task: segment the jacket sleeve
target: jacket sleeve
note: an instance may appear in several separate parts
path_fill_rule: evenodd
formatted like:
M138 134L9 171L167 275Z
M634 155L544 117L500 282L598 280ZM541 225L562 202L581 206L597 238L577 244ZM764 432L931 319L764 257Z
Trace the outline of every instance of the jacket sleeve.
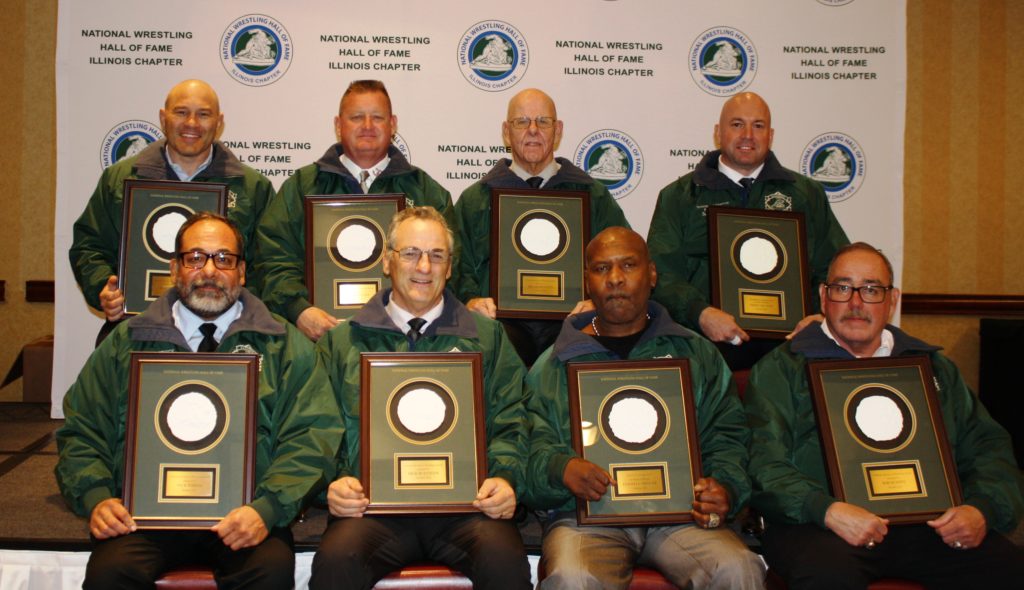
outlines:
M267 207L274 197L275 191L269 179L251 169L247 169L243 178L242 189L246 195L239 195L236 208L228 210L229 215L236 223L243 234L245 245L244 258L247 264L246 273L246 288L258 296L262 296L262 265L257 256L257 233L258 225Z
M811 313L816 313L821 309L817 286L827 281L829 263L839 248L849 244L849 240L833 212L823 188L819 183L811 179L805 179L811 213L807 216L808 230L807 234L811 282L812 304Z
M295 323L299 315L311 305L308 299L309 294L305 284L305 230L304 195L313 190L316 173L316 166L300 169L290 178L284 182L276 196L272 198L258 226L256 237L262 298L270 310L283 316L290 322Z
M605 185L595 180L590 191L591 225L591 237L610 227L620 227L631 228L621 208L612 196Z
M101 310L99 294L110 276L118 274L120 241L122 221L122 192L123 174L119 173L122 168L115 165L104 170L83 212L73 225L73 239L69 254L72 271L87 303L96 310Z
M688 281L701 268L701 261L689 255L683 244L684 239L683 230L686 220L685 208L693 206L682 193L681 179L666 187L660 192L652 218L647 239L651 257L657 268L658 280L652 298L666 307L675 321L699 332L699 316L709 304L702 293Z
M317 343L316 348L328 379L328 386L339 413L339 420L342 425L339 441L331 455L333 470L330 481L346 476L360 477L359 465L360 437L360 418L359 397L360 377L358 365L359 350L351 343L351 324L343 323L325 334Z
M527 376L526 384L529 394L527 406L531 426L530 447L527 469L527 489L524 501L530 508L543 510L564 508L566 504L574 500L573 493L563 484L563 476L567 463L576 456L571 444L567 404L568 396L564 365L552 356L550 347L534 364Z
M490 295L484 290L489 283L490 237L491 214L489 200L489 191L487 187L479 183L471 186L464 191L455 205L454 210L456 222L456 231L460 249L456 264L459 270L458 282L454 284L457 298L464 303L475 297L485 297Z
M487 412L487 429L489 477L503 477L513 488L520 499L525 491L525 463L528 451L529 427L526 416L524 393L525 367L499 323L473 314L479 329L489 331L488 339L493 343L492 352L489 356L485 353L483 372Z

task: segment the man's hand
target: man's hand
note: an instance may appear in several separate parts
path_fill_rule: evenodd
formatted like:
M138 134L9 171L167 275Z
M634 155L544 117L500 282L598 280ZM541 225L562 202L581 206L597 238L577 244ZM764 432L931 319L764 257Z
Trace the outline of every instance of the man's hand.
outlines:
M515 491L505 479L498 477L493 477L484 480L473 503L475 507L492 519L509 519L514 515L516 504Z
M116 321L120 319L124 316L124 299L122 291L118 288L118 279L117 275L111 275L99 294L100 304L105 317L109 321Z
M813 314L805 317L798 322L798 323L790 333L786 335L786 340L792 339L795 335L808 326L815 322L824 322L824 316L820 314Z
M315 342L321 338L325 333L340 323L340 321L326 312L316 307L310 307L301 312L297 320L296 325L302 333Z
M587 299L585 300L579 301L571 311L570 314L571 315L592 311L596 309L591 299Z
M581 458L575 457L568 462L563 473L563 482L567 489L571 491L577 497L592 501L598 501L606 492L609 485L616 485L610 474L595 464Z
M699 478L694 488L695 499L691 513L698 524L705 528L715 528L722 522L729 513L731 507L728 492L712 477ZM709 523L713 514L718 516L713 527Z
M130 514L124 506L122 500L118 498L108 498L95 506L91 514L89 525L90 532L96 539L103 540L131 533L135 531L137 527Z
M740 328L731 314L709 306L703 310L699 317L699 324L702 331L707 338L714 342L730 342L737 345L750 339L746 332Z
M945 513L936 519L927 522L942 538L946 544L959 549L972 549L980 545L987 533L987 523L983 514L975 507L968 505L962 505L947 509Z
M471 311L473 311L491 319L496 319L496 306L493 298L487 297L478 297L476 298L472 298L466 303L466 307Z
M348 475L332 482L329 486L327 497L329 510L332 515L339 517L362 517L369 502L364 493L360 481Z
M881 543L888 531L888 520L877 516L867 510L851 504L837 501L831 504L827 510L825 517L825 525L849 544L853 546L866 546L870 543L875 544Z
M268 529L259 514L251 506L242 506L231 511L217 524L209 529L218 535L224 544L234 551L241 549L255 546L262 542L268 535Z

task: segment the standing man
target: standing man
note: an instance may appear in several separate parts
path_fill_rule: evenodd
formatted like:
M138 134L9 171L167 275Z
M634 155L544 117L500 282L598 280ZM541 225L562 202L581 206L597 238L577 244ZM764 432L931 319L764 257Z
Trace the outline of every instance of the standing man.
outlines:
M143 313L118 326L92 355L64 399L65 424L57 433L59 459L55 471L59 487L74 513L88 518L93 547L86 571L85 588L150 588L163 572L176 566L195 562L213 565L219 588L288 588L293 585L294 557L290 525L306 498L323 488L332 476L334 466L322 450L337 448L341 438L338 410L331 396L328 381L311 342L269 310L244 288L246 264L242 257L243 239L238 229L225 218L206 212L192 216L181 228L176 239L177 257L169 265L176 284ZM193 352L198 350L260 354L257 445L255 451L255 501L235 509L208 531L139 530L122 502L122 489L130 356L132 351Z
M1024 553L1001 534L1015 529L1024 512L1019 473L1011 451L1009 436L992 418L965 384L956 366L932 346L910 336L888 323L898 306L901 291L893 286L893 269L884 254L861 241L841 248L831 262L826 280L818 287L825 322L810 324L788 342L769 353L753 368L745 400L752 435L750 473L755 487L751 504L768 522L762 542L769 565L785 578L790 588L865 588L875 578L896 577L918 581L929 588L1019 587L1024 577ZM859 506L842 502L831 496L805 367L810 360L869 358L927 354L931 362L941 411L965 500L926 524L889 526L888 521Z
M187 79L171 89L158 116L165 139L154 142L132 157L125 158L105 169L85 209L73 226L73 242L69 253L72 270L88 304L103 314L108 323L100 334L105 335L123 318L124 296L117 282L123 211L123 184L126 179L216 182L228 184L227 217L239 227L249 248L243 253L245 261L251 264L255 250L252 246L257 223L274 192L270 181L257 171L241 163L235 155L218 140L224 128L224 118L217 94L205 81Z
M605 186L565 159L553 155L562 137L563 122L558 119L554 101L539 89L525 89L510 99L506 120L502 124L502 137L506 146L511 147L512 159L501 159L482 179L463 191L456 205L460 251L457 296L472 310L494 319L496 315L495 301L490 296L490 267L491 193L493 189L516 189L539 188L552 191L565 190L589 192L591 233L595 234L608 227L617 226L629 227L622 211ZM508 335L528 367L554 341L561 326L561 321L543 320L503 320Z
M388 573L420 560L437 561L468 575L476 588L530 588L530 575L520 535L511 520L525 483L524 465L528 444L528 430L523 402L524 367L497 322L469 312L444 286L451 273L454 239L442 216L430 207L414 207L399 212L389 226L384 268L392 287L378 293L348 321L326 334L319 344L344 420L345 435L337 457L339 478L330 484L327 499L331 517L313 562L311 590L341 589L368 589ZM482 352L484 414L486 423L488 476L481 486L474 504L481 513L468 515L387 517L363 515L369 502L360 479L360 354L364 352Z
M747 368L777 344L776 340L751 340L731 314L710 306L710 278L706 210L709 205L804 213L807 233L809 284L816 284L824 280L828 263L835 251L849 241L832 211L823 189L816 181L782 167L771 150L774 131L768 105L759 95L748 92L729 98L723 106L719 122L714 129L717 149L707 154L693 171L665 187L659 194L648 234L651 255L660 272L661 282L652 297L667 307L675 320L702 333L713 342L724 344L719 347L733 370ZM811 321L821 317L814 315L803 319L796 327L794 334ZM813 294L812 309L817 307L817 298Z
M763 588L764 569L760 561L730 529L718 527L745 504L751 489L746 473L748 432L730 372L719 353L707 340L673 322L665 308L647 299L658 277L642 237L626 228L610 228L597 235L586 250L586 283L596 310L567 317L555 345L542 355L530 371L527 382L532 394L527 405L533 428L528 469L528 491L525 501L531 508L548 510L541 556L548 576L540 584L544 589L628 588L634 564L656 568L671 582L680 588ZM577 526L575 512L576 502L600 500L614 483L607 470L576 455L571 445L567 362L657 358L689 358L699 442L706 476L695 483L694 524L670 526L630 527Z
M271 310L284 316L314 341L340 322L326 311L311 305L305 281L305 258L306 254L304 196L311 195L405 193L407 206L431 206L452 221L453 212L450 194L422 170L410 164L392 142L398 126L387 90L382 81L360 80L351 83L343 95L334 123L337 140L317 162L299 169L283 184L276 199L272 201L258 231L258 243L260 262L265 278L263 296Z

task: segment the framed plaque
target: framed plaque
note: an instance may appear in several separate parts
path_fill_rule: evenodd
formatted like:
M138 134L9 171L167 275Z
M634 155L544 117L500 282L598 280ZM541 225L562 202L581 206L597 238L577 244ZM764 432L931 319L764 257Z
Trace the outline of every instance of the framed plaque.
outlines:
M589 194L581 191L556 191L504 189L492 189L490 289L499 317L546 319L563 319L585 296L583 283L584 251L590 235Z
M707 208L712 305L733 315L740 327L755 337L784 338L802 318L811 313L811 303L804 214L798 212L770 211L713 206Z
M218 353L152 353L132 352L126 430L124 485L124 504L140 528L159 529L205 529L217 523L233 509L252 502L254 490L255 441L257 424L258 355Z
M361 353L361 422L360 481L369 500L367 512L384 514L477 512L472 504L487 472L481 353Z
M961 491L935 390L930 361L924 356L837 361L814 361L807 365L832 494L839 500L862 507L895 523L919 523L939 516L948 508L962 503Z
M175 236L188 217L199 211L211 211L225 215L228 186L222 183L208 183L126 179L124 183L124 195L118 282L125 298L124 311L129 314L140 313L174 284L168 265L175 255Z
M687 359L661 359L655 360L608 362L574 362L568 364L570 425L573 447L578 456L605 469L616 483L599 501L587 501L577 498L577 519L580 525L648 525L692 522L693 487L702 473L689 366Z
M383 280L382 260L386 253L386 231L394 214L405 208L406 200L404 194L307 196L304 201L306 226L306 281L310 303L342 320L350 317L382 288Z

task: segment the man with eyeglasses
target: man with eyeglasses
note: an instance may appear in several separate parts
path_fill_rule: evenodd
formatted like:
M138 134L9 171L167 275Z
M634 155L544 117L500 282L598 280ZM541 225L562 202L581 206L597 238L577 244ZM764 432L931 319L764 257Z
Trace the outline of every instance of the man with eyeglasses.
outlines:
M344 419L344 439L336 457L338 478L328 487L329 522L313 561L310 589L369 589L386 574L418 561L438 561L467 575L476 588L530 588L530 574L520 535L511 520L525 485L524 470L529 440L523 398L525 368L497 322L468 311L444 285L451 275L453 236L439 212L426 206L400 211L390 223L384 268L392 287L378 293L348 321L327 333L318 344ZM479 489L475 503L480 513L448 516L424 515L393 517L364 515L369 501L363 492L360 469L360 355L364 352L481 352L487 440L487 477Z
M406 206L430 206L441 212L450 223L454 221L451 195L423 170L412 165L392 142L398 128L398 117L393 114L391 100L384 84L376 80L358 80L351 83L342 96L334 127L338 142L331 146L319 160L296 171L282 186L276 198L272 200L258 229L258 249L263 281L261 295L271 310L284 316L315 342L340 321L324 310L311 305L305 281L305 225L304 198L308 195L371 194L400 193L406 196Z
M841 248L831 262L827 280L819 286L824 322L809 325L785 344L772 351L754 366L745 398L747 418L752 431L750 473L755 488L750 504L768 521L762 543L769 566L785 578L790 588L865 588L873 579L895 577L918 581L930 588L1018 587L1024 576L1024 553L1001 534L1014 530L1024 513L1019 474L1006 431L994 421L964 382L955 365L939 352L939 347L929 345L887 324L898 307L900 291L893 286L893 268L883 253L860 241ZM897 526L863 508L840 501L831 496L812 403L806 367L809 360L866 358L925 354L930 358L943 419L964 494L964 502L925 524Z
M242 255L251 264L255 253L254 242L256 226L274 191L270 181L257 171L241 163L235 155L217 139L224 130L224 119L216 92L204 81L187 79L171 89L158 115L165 138L150 144L137 154L123 159L105 169L85 209L73 226L73 241L69 253L72 270L88 304L103 314L106 320L100 339L124 318L124 296L117 281L123 210L123 183L127 179L215 182L228 184L227 216L239 227L249 248Z
M88 518L93 544L83 588L150 588L164 571L180 565L200 563L212 565L220 588L291 588L294 583L294 554L290 524L308 497L318 492L334 474L334 464L322 449L337 449L342 433L338 409L313 344L245 289L244 239L235 225L217 214L200 213L190 217L178 232L175 245L177 256L169 265L175 285L141 314L117 326L91 356L64 399L65 425L57 431L58 459L55 474L62 493L75 514ZM208 531L139 530L122 502L127 397L129 386L130 356L133 351L254 353L259 355L258 424L255 457L255 499L248 505L237 507Z
M542 188L547 191L569 190L589 192L590 228L593 236L609 226L629 226L622 211L605 186L565 159L553 156L562 137L563 122L558 119L554 101L539 89L526 89L513 96L508 105L507 116L501 127L503 141L511 150L512 159L501 159L483 178L466 189L456 203L457 232L461 249L458 265L457 295L469 309L492 319L496 317L495 303L490 293L491 190L496 189ZM510 338L526 364L530 365L555 340L562 323L556 320L502 320ZM582 303L573 312L593 307ZM588 242L592 236L582 236L583 243Z

